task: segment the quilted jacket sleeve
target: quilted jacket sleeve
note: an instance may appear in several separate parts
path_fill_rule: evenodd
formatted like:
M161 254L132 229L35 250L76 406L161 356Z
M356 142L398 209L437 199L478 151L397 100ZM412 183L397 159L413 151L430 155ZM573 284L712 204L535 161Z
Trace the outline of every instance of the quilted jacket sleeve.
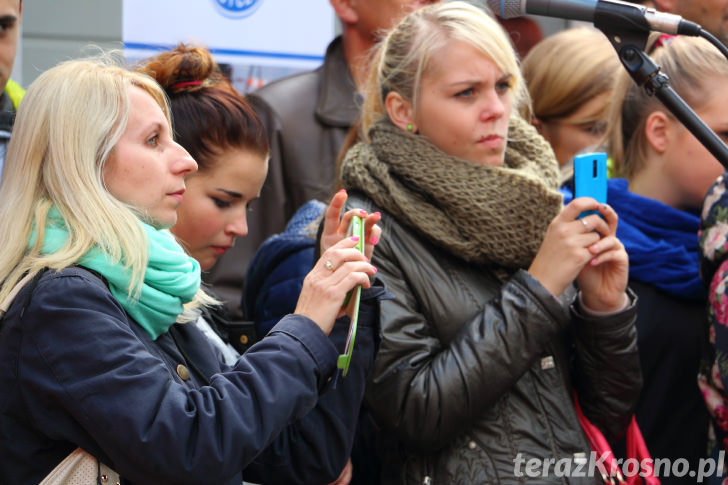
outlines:
M604 432L608 440L614 443L622 437L635 411L642 380L637 344L637 332L634 324L637 316L637 297L630 289L629 294L631 303L626 310L606 317L594 317L580 310L577 301L570 306L573 317L574 355L573 363L575 388L585 415Z

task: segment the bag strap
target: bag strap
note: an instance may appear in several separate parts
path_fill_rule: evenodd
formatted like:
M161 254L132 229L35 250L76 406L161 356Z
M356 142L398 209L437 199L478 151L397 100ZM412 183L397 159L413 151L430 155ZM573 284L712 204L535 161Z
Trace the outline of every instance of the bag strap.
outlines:
M660 480L654 474L654 464L647 446L637 422L634 416L633 416L626 435L626 452L627 456L637 458L643 471L642 478L645 485L660 485Z
M606 466L598 465L598 469L605 484L621 484L625 483L616 461L610 445L600 430L587 419L582 410L576 392L574 392L574 402L577 415L580 424L590 444L592 450L597 453L598 458L603 458L601 462Z
M631 478L626 481L618 465L610 445L600 430L586 418L579 403L577 393L573 393L575 408L579 422L593 450L600 457L605 457L602 462L606 467L599 466L599 471L605 484L621 484L639 482ZM626 457L638 459L641 470L639 477L645 485L659 485L660 481L654 474L654 465L640 429L633 414L626 435Z

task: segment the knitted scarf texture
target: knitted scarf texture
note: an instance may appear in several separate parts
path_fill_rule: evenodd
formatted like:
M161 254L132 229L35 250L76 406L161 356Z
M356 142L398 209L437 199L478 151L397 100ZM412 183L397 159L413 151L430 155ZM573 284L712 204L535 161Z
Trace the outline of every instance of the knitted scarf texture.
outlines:
M149 259L138 298L128 295L131 282L131 270L118 261L111 261L107 255L95 247L85 254L77 264L98 272L107 280L111 292L127 313L155 340L172 326L184 309L183 304L192 300L200 287L200 267L196 260L188 256L170 233L165 230L159 230L141 221L148 240L148 255ZM66 222L54 206L48 214L41 251L44 254L50 254L57 251L68 239L69 235ZM34 247L36 240L36 232L34 228L29 240L28 247Z
M349 150L341 168L342 180L346 188L360 190L399 220L442 249L469 262L512 268L527 268L539 249L548 225L562 208L562 195L558 192L559 176L558 164L550 146L527 121L514 116L510 120L508 140L504 165L500 167L478 164L447 155L423 137L397 128L388 120L380 120L371 127L369 134L372 143L359 143Z

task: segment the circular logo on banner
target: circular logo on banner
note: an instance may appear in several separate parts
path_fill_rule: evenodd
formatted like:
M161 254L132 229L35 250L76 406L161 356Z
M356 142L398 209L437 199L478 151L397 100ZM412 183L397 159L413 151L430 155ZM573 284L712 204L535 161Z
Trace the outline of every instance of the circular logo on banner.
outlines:
M240 19L252 15L260 6L263 2L263 0L212 0L218 10L223 16L234 19Z

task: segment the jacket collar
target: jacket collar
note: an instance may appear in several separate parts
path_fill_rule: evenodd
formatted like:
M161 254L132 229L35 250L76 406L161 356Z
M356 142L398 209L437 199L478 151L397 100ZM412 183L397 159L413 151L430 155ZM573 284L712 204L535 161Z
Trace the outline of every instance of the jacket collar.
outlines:
M322 80L318 103L316 109L316 117L325 124L347 128L353 124L359 112L360 98L345 58L340 35L329 44L322 67Z

